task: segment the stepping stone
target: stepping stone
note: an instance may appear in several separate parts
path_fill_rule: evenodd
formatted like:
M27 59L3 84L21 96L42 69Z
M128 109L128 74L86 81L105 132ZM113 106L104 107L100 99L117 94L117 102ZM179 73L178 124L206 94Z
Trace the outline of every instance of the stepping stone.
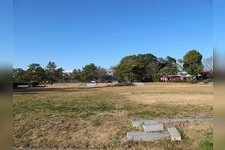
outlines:
M153 141L167 138L168 136L169 138L169 134L165 132L158 132L160 133L154 132L127 132L127 139L131 141Z
M164 127L162 123L153 123L149 124L143 124L142 126L145 132L150 132L159 131L163 131L164 129Z
M167 132L168 131L170 135L171 141L181 141L181 136L176 127L172 126L171 126L167 128Z
M153 120L133 120L132 123L133 128L134 127L138 127L143 125L144 124L154 124L159 123L159 121Z

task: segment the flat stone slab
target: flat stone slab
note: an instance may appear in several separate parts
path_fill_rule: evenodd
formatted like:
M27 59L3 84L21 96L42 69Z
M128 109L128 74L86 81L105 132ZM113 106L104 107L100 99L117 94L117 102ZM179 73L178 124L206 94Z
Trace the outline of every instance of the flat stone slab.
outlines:
M181 141L181 136L176 127L172 126L171 126L167 128L167 132L168 131L170 135L171 141Z
M135 127L139 127L143 125L144 124L155 124L159 123L159 121L153 120L133 120L132 122L132 126Z
M142 126L145 132L149 132L162 131L164 130L164 127L162 123L152 123L150 124L143 124Z
M153 141L167 138L168 136L169 138L169 134L165 132L127 132L127 139L131 141Z

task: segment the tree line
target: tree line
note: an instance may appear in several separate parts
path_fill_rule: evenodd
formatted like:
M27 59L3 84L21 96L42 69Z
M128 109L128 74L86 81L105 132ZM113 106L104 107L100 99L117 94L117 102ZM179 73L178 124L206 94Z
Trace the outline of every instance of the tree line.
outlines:
M165 58L159 58L151 54L142 54L126 56L123 58L121 60L117 66L111 68L115 74L108 74L106 69L96 65L92 63L86 65L81 69L75 69L70 73L66 73L62 67L58 68L55 62L51 61L43 68L40 64L34 63L29 65L27 71L20 68L13 68L13 82L36 82L49 83L51 84L57 82L89 82L93 80L100 82L108 82L113 80L117 80L129 82L134 82L132 81L141 82L146 82L159 81L160 76L172 75L176 74L181 71L185 71L189 74L193 76L194 79L197 75L203 72L204 66L209 69L213 70L213 59L212 57L205 59L202 63L202 55L196 50L189 50L183 57L183 59L176 60L174 57L168 56Z
M82 70L78 69L74 69L73 72L64 72L64 69L60 67L59 69L54 61L50 61L46 66L44 69L40 64L34 63L33 63L29 65L27 70L24 70L20 68L13 68L13 82L24 83L28 83L39 82L52 84L58 82L89 82L93 80L100 82L105 82L108 80L112 80L112 76L108 75L107 74L106 69L99 67L98 67L92 63L87 65L82 68Z

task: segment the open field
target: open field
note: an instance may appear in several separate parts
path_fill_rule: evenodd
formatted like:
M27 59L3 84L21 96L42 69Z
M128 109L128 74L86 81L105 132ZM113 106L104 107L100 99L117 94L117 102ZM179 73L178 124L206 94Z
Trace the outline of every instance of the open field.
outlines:
M124 87L108 87L103 84L98 87L92 88L88 88L81 84L60 84L50 85L44 88L22 89L15 90L13 96L13 118L14 122L13 139L13 146L16 148L28 147L33 148L70 148L79 149L83 148L96 149L192 149L210 149L213 133L213 123L210 121L198 123L190 123L184 126L178 126L183 138L181 142L162 141L152 142L133 142L133 143L125 141L126 133L129 131L136 130L131 127L131 120L144 118L145 119L170 118L213 116L213 86L210 84L191 84L169 83L150 83L145 85Z

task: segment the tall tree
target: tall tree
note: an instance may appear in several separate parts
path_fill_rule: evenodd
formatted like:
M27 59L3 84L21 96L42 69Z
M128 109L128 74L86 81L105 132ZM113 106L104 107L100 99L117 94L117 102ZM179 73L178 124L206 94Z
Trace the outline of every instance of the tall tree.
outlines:
M62 68L58 68L57 70L56 68L56 73L57 81L60 82L63 80L63 76L64 72L63 74L64 69Z
M82 71L80 69L76 70L78 69L74 69L72 73L73 80L76 82L78 82L82 81Z
M46 79L52 84L56 81L57 81L58 78L57 73L57 68L56 70L57 66L55 63L56 62L50 61L49 61L46 67Z
M45 76L45 70L39 65L41 64L32 63L34 64L31 64L29 65L27 70L26 71L25 75L26 81L31 82L40 82L44 80Z
M92 63L90 64L89 64L83 67L82 74L81 78L83 82L90 82L92 80L96 80L97 79L96 74L97 66L96 66Z
M169 56L167 56L165 60L163 62L161 61L163 63L163 67L161 68L159 73L161 76L164 75L173 75L177 73L178 71L178 65L175 58L173 58Z
M184 55L183 60L183 67L184 71L185 71L190 74L194 77L197 77L199 73L201 73L203 70L202 60L202 56L198 51L194 50L191 50L189 51Z
M138 54L140 55L135 55L127 56L122 59L119 64L115 69L115 75L119 78L123 79L127 81L153 81L153 80L157 73L160 67L160 64L155 56L151 54Z
M26 79L25 75L26 71L20 68L13 68L13 82L24 82Z

